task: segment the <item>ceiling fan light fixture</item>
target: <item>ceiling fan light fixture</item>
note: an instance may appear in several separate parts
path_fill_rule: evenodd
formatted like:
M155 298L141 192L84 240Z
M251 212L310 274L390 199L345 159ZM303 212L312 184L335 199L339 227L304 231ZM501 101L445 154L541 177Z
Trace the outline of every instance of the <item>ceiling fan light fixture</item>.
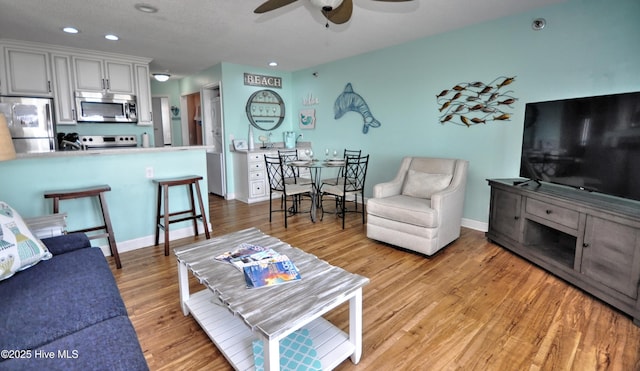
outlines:
M146 13L155 13L159 10L157 8L151 5L143 3L138 3L134 5L134 6L136 10Z
M343 0L310 0L311 4L325 11L330 11L337 8L338 7L342 4Z
M170 76L169 74L163 73L154 73L153 75L154 79L160 82L165 82L169 80Z

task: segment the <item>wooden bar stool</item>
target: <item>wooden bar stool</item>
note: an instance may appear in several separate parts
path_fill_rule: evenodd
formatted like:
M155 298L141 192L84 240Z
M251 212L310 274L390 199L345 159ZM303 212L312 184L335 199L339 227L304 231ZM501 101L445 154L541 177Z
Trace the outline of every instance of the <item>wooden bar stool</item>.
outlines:
M204 178L201 176L192 175L188 176L153 180L158 186L157 210L156 217L155 240L155 245L159 245L159 230L161 227L164 231L164 244L165 256L169 256L169 224L174 223L192 220L195 235L198 236L197 219L200 218L203 224L206 239L210 239L210 235L199 184L199 180ZM189 193L190 209L182 211L174 212L169 212L169 187L173 186L187 186ZM195 207L193 186L195 185L200 211L198 215ZM161 207L164 202L164 210L161 214Z
M51 191L45 192L44 199L53 198L53 214L59 213L59 201L88 197L97 197L99 201L101 209L104 224L103 225L72 231L69 233L78 232L93 232L103 230L105 233L97 234L87 235L90 239L107 238L110 250L115 260L116 266L119 270L122 267L116 243L104 193L111 190L110 185L100 185L85 188L69 190Z

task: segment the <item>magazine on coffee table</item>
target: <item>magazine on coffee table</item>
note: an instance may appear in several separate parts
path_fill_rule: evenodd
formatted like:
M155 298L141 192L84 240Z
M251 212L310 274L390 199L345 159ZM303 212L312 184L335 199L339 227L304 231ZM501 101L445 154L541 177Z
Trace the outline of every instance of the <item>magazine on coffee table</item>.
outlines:
M274 259L282 255L273 250L273 249L247 243L241 243L236 250L226 252L213 258L217 261L230 264L241 270L247 264L259 261Z
M299 271L292 261L285 255L266 260L258 261L247 264L243 267L245 280L248 288L254 288L278 285L281 284L300 280L301 278Z

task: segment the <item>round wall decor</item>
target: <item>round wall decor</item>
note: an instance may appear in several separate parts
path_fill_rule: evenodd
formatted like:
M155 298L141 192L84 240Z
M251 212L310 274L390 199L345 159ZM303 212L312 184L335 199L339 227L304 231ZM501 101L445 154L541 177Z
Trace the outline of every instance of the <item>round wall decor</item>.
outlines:
M254 92L249 98L247 102L246 109L247 116L252 126L258 129L266 131L270 131L279 127L283 121L285 113L285 107L282 98L273 90L264 89Z

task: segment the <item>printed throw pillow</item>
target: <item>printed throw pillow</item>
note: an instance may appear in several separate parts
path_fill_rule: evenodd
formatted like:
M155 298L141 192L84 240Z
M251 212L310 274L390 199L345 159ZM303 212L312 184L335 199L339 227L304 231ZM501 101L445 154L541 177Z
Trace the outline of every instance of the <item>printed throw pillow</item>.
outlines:
M402 194L413 197L430 199L434 193L436 193L448 187L452 179L452 174L434 174L415 171L410 169L407 174L403 188Z
M30 267L42 260L50 259L52 255L40 240L35 237L29 229L19 214L10 206L4 202L0 201L0 281L10 277L16 272Z

